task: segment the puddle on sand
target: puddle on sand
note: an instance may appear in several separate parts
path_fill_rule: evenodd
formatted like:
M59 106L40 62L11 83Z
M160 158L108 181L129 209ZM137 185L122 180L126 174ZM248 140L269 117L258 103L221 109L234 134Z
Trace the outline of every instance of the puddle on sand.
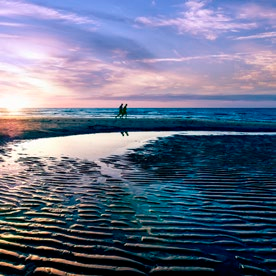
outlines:
M119 133L102 133L70 136L49 138L44 138L21 142L12 143L8 145L8 151L3 158L3 162L0 163L2 173L12 174L19 170L20 166L17 161L21 157L31 156L32 157L49 157L60 158L65 157L83 159L96 162L100 162L100 159L113 155L121 155L129 149L140 147L147 142L158 138L176 134L197 136L224 135L263 135L268 134L275 135L275 133L253 133L231 132L207 131L186 131L184 132L166 131L164 132L133 132L129 133L125 132Z
M101 158L105 158L112 155L120 155L127 151L128 149L140 147L149 140L153 140L159 137L172 135L178 132L136 132L128 133L124 132L122 133L102 133L81 135L77 135L62 137L44 138L21 142L12 143L8 146L9 152L4 156L1 168L2 173L6 173L10 174L14 173L20 169L20 166L17 161L21 157L31 156L32 157L49 157L60 158L65 157L83 159L91 161L98 162Z
M115 154L122 154L129 148L139 147L147 141L163 136L167 136L177 133L175 132L134 132L132 133L105 133L69 136L65 137L45 138L22 142L15 144L13 148L17 150L13 150L12 153L13 157L22 154L41 157L46 156L57 157L57 158L65 156L67 157L85 159L93 161Z
M268 134L275 135L275 133L255 133L233 132L205 131L186 131L184 132L166 131L164 132L135 132L129 133L125 132L119 133L102 133L70 136L49 138L44 138L15 143L10 146L10 155L13 160L17 159L21 155L26 155L38 157L57 157L55 158L66 157L84 159L91 161L95 161L112 155L119 155L124 153L127 149L136 148L141 146L148 141L157 139L159 137L163 137L178 134L191 136L232 135L263 135Z

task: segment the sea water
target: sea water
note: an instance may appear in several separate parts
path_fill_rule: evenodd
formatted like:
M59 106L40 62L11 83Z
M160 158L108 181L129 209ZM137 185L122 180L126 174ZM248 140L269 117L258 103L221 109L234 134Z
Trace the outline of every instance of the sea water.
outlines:
M276 122L276 108L128 108L128 118L177 118L198 119L226 121L228 120L233 121L258 122ZM117 114L119 108L28 108L12 113L4 109L0 109L0 117L13 116L39 117L43 116L48 117L63 117L86 118L114 118Z

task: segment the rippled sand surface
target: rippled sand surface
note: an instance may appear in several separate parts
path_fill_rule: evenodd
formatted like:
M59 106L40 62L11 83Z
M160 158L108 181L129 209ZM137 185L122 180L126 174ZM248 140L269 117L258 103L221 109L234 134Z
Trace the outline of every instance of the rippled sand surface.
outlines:
M123 156L111 156L97 163L74 158L51 158L23 155L16 161L20 169L15 173L11 174L4 170L0 173L0 274L5 275L196 275L272 275L276 273L276 170L276 136L188 136L176 135L172 137L164 137L150 143ZM4 168L5 164L0 162L0 166Z

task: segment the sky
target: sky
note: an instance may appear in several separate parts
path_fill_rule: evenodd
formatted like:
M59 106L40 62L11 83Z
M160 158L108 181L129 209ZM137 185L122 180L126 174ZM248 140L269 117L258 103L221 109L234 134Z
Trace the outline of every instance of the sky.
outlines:
M139 0L104 0L98 1L84 0L0 0L0 107L7 103L29 107L116 107L122 102L127 102L129 107L276 107L276 1L272 0Z

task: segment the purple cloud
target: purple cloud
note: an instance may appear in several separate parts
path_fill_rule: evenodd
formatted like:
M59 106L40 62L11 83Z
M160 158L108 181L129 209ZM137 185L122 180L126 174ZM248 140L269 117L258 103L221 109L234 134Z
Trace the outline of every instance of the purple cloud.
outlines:
M159 27L172 27L176 29L179 34L183 34L188 33L194 35L199 35L204 37L209 40L214 40L221 34L229 32L235 32L241 30L247 30L251 29L256 28L257 24L254 22L247 22L237 21L234 15L230 16L221 8L214 9L214 7L208 8L208 1L202 1L190 0L185 3L182 7L182 11L179 11L178 16L173 18L168 18L164 16L154 17L139 17L135 20L140 26Z

